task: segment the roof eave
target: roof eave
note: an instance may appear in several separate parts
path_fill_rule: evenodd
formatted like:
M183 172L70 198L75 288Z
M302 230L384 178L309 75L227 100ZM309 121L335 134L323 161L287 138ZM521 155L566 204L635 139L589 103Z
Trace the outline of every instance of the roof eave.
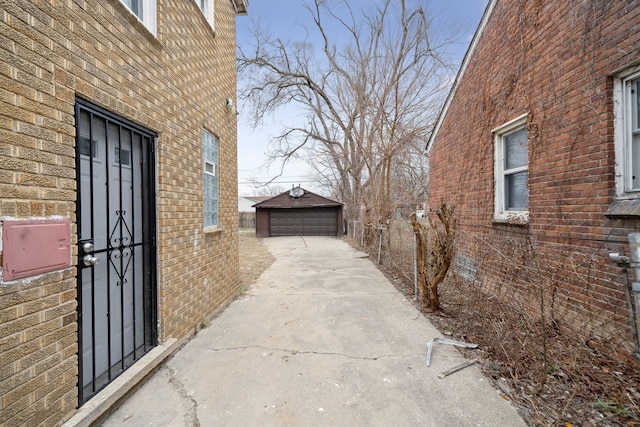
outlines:
M329 207L341 207L344 205L338 202L339 203L325 204L320 204L298 205L290 205L286 204L270 205L260 206L254 205L254 207L261 209L306 209L310 208Z
M280 194L267 199L253 205L254 208L276 209L283 208L299 208L322 207L328 207L333 206L338 207L342 207L343 203L317 194L302 188L305 194L312 195L327 202L317 201L311 204L304 204L301 206L298 204L293 204L289 202L285 203L279 202L274 202L274 199L277 199L285 195L289 195L290 189Z
M248 0L231 0L234 6L236 13L236 15L244 16L248 15Z

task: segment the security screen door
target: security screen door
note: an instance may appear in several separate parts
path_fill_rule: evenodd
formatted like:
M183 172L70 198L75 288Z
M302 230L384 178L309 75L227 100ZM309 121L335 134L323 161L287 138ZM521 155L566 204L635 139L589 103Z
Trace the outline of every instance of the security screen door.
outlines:
M78 98L76 105L76 157L78 181L78 278L79 365L79 387L80 405L88 400L157 344L156 318L155 253L154 134Z

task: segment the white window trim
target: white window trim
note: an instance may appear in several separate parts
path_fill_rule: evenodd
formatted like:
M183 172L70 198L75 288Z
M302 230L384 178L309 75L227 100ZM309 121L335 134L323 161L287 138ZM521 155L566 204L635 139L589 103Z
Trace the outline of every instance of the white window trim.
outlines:
M522 224L528 223L529 219L529 211L511 211L505 210L504 193L504 150L503 137L507 134L522 128L526 127L528 114L524 114L491 131L494 136L494 218L494 222L500 222ZM519 170L524 171L529 169L529 164L525 167L516 168Z
M214 176L218 176L216 174L216 164L207 160L205 160L204 163L204 173L208 175ZM207 166L210 166L212 170L212 172L210 172L207 170Z
M614 78L614 94L613 92L614 122L615 169L616 187L616 196L619 198L640 198L640 188L632 189L632 151L631 146L632 142L631 131L632 126L631 119L632 116L630 95L627 89L627 84L632 80L640 78L640 66L636 66L625 71Z
M136 14L121 0L122 4L152 33L154 37L157 37L156 9L156 4L157 0L140 0L142 4L143 16L143 20Z
M200 8L200 0L193 0L195 1L197 6L201 11L205 17L210 26L213 31L215 31L214 18L215 4L215 0L204 0L208 3L204 10Z

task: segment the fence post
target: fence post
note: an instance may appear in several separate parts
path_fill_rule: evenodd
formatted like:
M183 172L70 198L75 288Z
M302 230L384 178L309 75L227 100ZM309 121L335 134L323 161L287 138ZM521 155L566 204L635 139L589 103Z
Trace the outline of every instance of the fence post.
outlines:
M381 258L381 253L382 239L383 229L381 228L379 228L379 236L378 259L378 264L380 264Z
M417 236L415 232L413 234L413 245L414 255L413 259L414 263L414 297L415 301L418 301L418 277L417 256Z

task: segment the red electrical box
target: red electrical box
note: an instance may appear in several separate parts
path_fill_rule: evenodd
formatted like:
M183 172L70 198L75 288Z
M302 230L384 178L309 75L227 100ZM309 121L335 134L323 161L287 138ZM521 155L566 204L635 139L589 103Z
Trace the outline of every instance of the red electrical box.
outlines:
M69 219L35 219L29 220L15 219L4 219L2 226L3 281L8 281L66 268L71 265L71 227Z

